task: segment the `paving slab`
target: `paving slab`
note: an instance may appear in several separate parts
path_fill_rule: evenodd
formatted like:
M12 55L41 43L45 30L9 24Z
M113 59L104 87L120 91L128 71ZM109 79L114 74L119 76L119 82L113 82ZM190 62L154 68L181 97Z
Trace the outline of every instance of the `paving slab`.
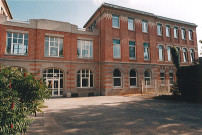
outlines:
M187 135L202 135L202 105L198 104L195 104L179 102L162 100L156 100L143 96L100 96L98 97L90 97L68 98L57 98L46 100L45 105L49 107L43 109L44 113L38 114L34 123L31 124L26 134L31 135L139 135L137 134L144 135L171 135L180 135L178 134Z

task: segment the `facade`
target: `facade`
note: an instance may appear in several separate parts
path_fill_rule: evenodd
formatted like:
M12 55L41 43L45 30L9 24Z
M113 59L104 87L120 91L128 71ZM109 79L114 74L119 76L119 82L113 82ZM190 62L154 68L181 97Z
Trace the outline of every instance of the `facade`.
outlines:
M0 64L8 66L21 68L27 71L45 79L48 86L52 91L52 96L58 96L65 95L69 97L74 96L112 95L118 95L126 93L140 93L144 80L149 87L153 80L161 80L163 86L165 80L170 80L171 85L175 80L175 69L171 60L170 47L176 46L179 53L181 65L186 66L192 64L193 61L198 58L196 31L196 26L195 24L167 18L158 16L153 14L104 3L97 10L87 22L84 26L85 29L78 29L78 27L69 23L41 19L37 20L33 19L28 22L16 22L12 20L8 20L5 15L0 15Z

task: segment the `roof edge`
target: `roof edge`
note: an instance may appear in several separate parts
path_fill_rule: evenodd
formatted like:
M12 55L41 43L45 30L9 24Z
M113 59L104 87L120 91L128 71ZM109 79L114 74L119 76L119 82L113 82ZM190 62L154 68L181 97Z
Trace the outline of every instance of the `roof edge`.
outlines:
M90 18L85 24L83 27L87 27L86 26L92 19L98 11L99 10L103 7L106 6L106 7L110 7L115 9L119 9L127 11L136 13L145 15L158 18L160 19L169 21L183 24L192 26L196 27L198 26L194 23L192 23L188 22L175 19L165 17L156 15L152 13L142 11L134 9L129 8L116 5L107 3L103 3L93 14Z

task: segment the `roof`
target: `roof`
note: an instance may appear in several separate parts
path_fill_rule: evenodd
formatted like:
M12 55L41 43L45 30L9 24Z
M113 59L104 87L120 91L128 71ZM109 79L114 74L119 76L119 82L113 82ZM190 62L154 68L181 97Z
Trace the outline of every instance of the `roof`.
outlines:
M13 19L13 17L11 13L10 9L8 5L7 0L3 0L1 1L5 4L7 11L8 9L8 13L11 19Z
M134 9L124 7L120 6L107 3L103 3L94 13L86 23L83 27L87 27L86 26L93 18L98 11L103 7L107 7L115 9L122 10L134 13L136 13L149 16L158 18L159 19L165 20L168 21L175 22L188 25L194 26L196 27L197 25L193 23L182 21L174 19L169 18L156 15L152 13L142 11Z

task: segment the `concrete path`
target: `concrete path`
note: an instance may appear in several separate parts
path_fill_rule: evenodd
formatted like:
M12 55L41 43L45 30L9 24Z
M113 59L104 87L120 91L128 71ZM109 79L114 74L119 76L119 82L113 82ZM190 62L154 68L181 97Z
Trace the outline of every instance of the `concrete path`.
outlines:
M202 105L176 102L160 100L154 100L140 96L132 96L128 97L120 96L103 96L101 97L95 97L73 98L57 98L48 100L44 103L49 107L44 109L44 113L38 115L35 122L31 125L26 134L31 135L139 135L154 135L159 134L168 135L172 134L181 135L202 135Z

